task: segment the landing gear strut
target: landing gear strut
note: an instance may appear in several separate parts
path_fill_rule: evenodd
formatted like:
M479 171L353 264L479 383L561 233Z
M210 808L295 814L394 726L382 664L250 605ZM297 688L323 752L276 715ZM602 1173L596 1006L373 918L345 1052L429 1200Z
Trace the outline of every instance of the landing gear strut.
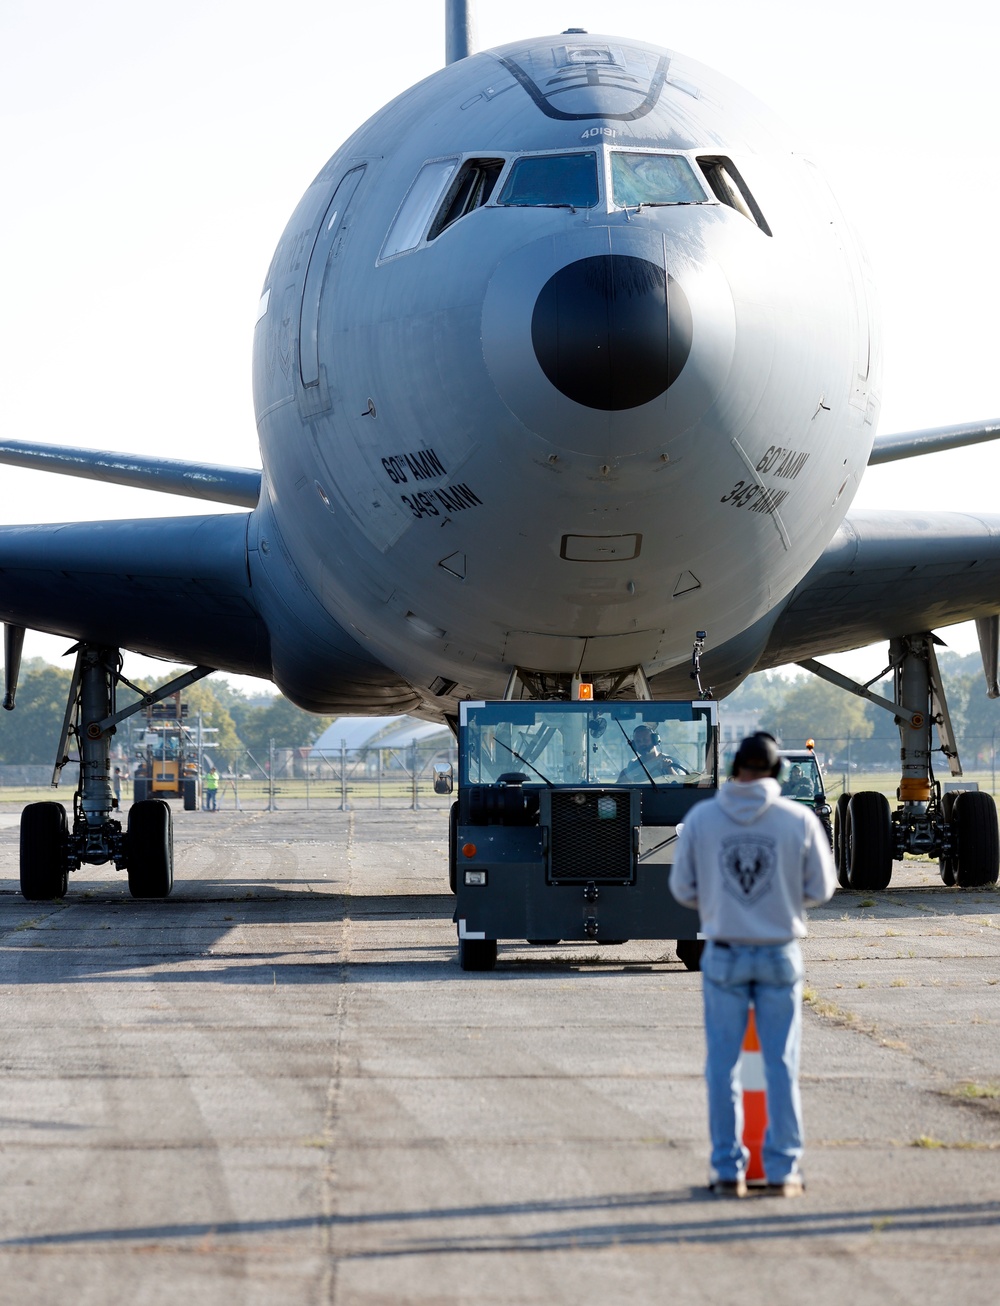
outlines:
M890 643L890 668L893 674L893 701L883 698L869 690L872 682L862 686L812 660L800 663L805 669L892 712L900 733L901 780L897 790L898 806L892 811L884 796L873 791L840 796L835 813L835 856L839 881L845 887L868 890L884 889L891 879L892 863L908 853L938 859L942 879L948 886L977 887L997 882L1000 865L1000 838L993 796L973 790L943 793L932 772L931 725L936 725L942 753L954 778L963 775L934 650L934 635L925 632L893 639Z
M140 899L166 898L173 884L172 816L168 803L156 798L132 803L125 831L117 815L118 803L111 790L111 738L119 721L210 673L212 668L198 667L149 695L131 685L142 697L138 703L116 712L115 693L119 682L129 684L122 675L119 650L85 643L76 646L77 660L71 684L52 784L57 787L62 769L67 763L69 738L75 737L80 759L80 777L73 801L72 827L61 802L41 802L28 805L22 812L20 835L20 886L24 898L39 901L61 898L67 890L69 873L82 865L113 862L118 870L127 870L130 893ZM13 707L15 685L8 682L4 706Z

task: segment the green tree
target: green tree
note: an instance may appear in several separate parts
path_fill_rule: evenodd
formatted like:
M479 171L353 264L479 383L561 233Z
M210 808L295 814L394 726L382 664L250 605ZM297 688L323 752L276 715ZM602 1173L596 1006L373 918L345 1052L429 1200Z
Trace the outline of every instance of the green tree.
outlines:
M252 695L237 687L223 677L216 677L211 681L217 698L223 707L229 712L240 740L244 740L248 718L257 710L270 706L274 698L273 690Z
M791 688L798 684L801 677L778 670L755 673L749 676L730 694L723 701L722 712L756 713L763 717L772 717L782 705Z
M818 752L829 757L840 754L846 749L848 740L867 740L873 733L873 723L867 713L865 700L811 675L793 683L780 707L761 724L765 728L770 728L785 748L803 748L807 738L815 739Z
M267 706L250 708L243 716L241 729L243 741L260 765L265 764L271 739L279 749L310 746L334 718L327 716L317 716L299 709L281 695L276 695Z
M939 662L951 719L963 765L967 767L992 765L993 751L1000 739L1000 700L988 698L981 659L977 653L960 660L958 655L946 653L940 656ZM943 774L944 764L935 758L935 769Z
M14 711L3 712L0 721L0 761L5 763L26 764L55 763L58 741L65 713L72 671L49 664L40 658L30 658L22 663Z

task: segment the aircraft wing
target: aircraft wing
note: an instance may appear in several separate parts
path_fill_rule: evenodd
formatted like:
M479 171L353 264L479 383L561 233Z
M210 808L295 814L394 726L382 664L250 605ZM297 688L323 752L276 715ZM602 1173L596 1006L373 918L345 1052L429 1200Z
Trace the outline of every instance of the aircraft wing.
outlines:
M1000 614L1000 515L898 512L867 510L850 513L827 549L784 604L755 670L840 652L894 637Z
M77 447L46 444L9 439L0 439L0 463L36 470L43 470L121 485L253 508L258 502L262 476L261 470L195 462L138 454L115 453Z
M906 458L963 447L1000 438L1000 421L988 420L926 429L918 431L879 435L874 442L868 461L869 467Z
M247 513L48 525L0 527L0 621L112 647L119 647L174 661L209 666L231 672L271 677L268 632L254 605L247 568Z

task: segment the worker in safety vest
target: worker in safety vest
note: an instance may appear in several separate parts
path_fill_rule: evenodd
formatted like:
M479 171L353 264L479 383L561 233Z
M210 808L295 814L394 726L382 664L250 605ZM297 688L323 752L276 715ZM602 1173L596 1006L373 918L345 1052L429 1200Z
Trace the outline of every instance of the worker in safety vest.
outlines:
M213 765L203 779L203 786L205 798L205 811L217 811L217 796L219 785L219 774Z

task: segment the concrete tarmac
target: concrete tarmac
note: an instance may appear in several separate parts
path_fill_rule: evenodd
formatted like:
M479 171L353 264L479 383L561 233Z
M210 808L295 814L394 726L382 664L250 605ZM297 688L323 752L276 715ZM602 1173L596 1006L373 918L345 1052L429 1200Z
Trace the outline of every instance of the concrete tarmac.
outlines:
M679 966L670 943L545 949L503 944L497 971L477 976L459 970L446 879L445 812L175 813L177 883L166 903L132 902L124 875L102 867L76 872L63 902L26 904L17 887L17 812L0 809L0 1303L98 1305L333 1303L337 1306L694 1303L993 1303L1000 1278L1000 895L944 888L929 864L907 862L884 895L843 892L811 917L803 1058L807 1195L722 1201L708 1195L700 979Z

